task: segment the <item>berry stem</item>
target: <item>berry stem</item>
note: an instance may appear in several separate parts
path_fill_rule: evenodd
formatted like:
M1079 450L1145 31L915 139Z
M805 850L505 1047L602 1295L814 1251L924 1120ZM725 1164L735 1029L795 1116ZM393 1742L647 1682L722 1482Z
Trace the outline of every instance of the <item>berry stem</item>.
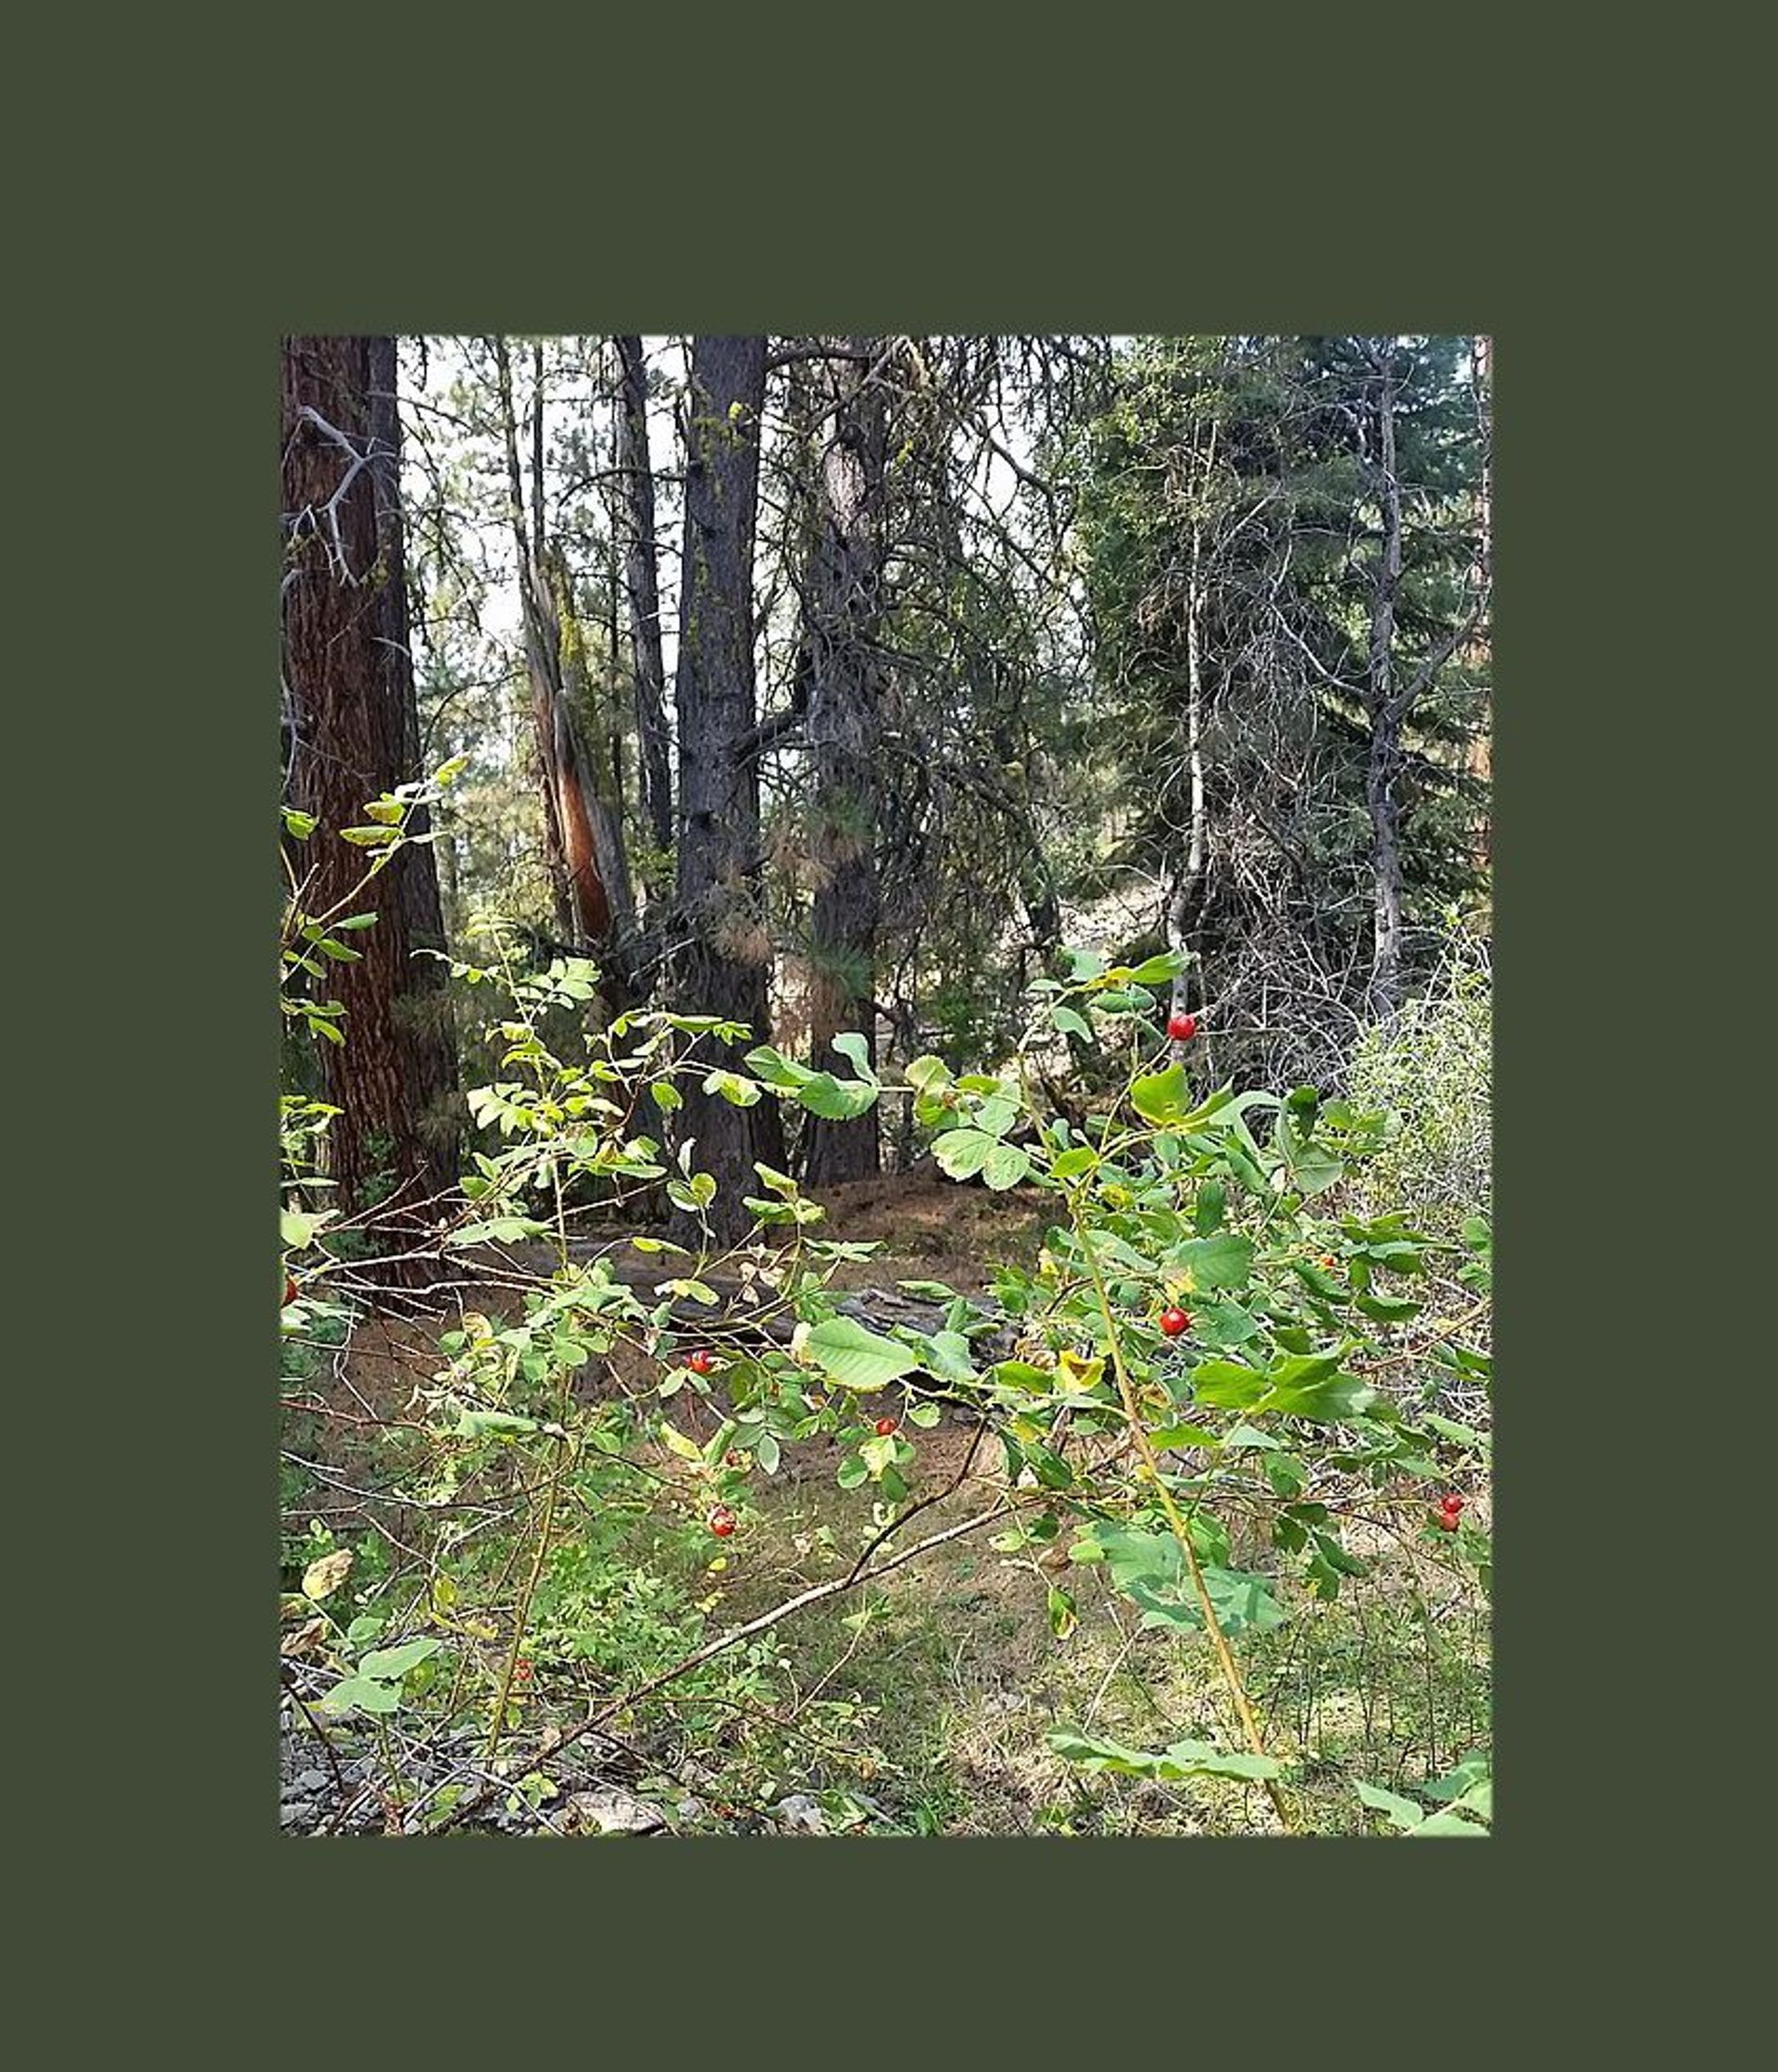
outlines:
M1107 1330L1108 1350L1127 1424L1157 1496L1181 1550L1239 1721L1252 1753L1265 1758L1268 1752L1242 1679L1209 1595L1184 1518L1165 1482L1123 1359L1121 1339L1106 1285L1096 1255L1074 1212L1074 1197L1070 1195L1070 1213L1088 1265ZM1296 1833L1296 1826L1283 1795L1274 1779L1260 1780L1279 1821L1286 1833Z

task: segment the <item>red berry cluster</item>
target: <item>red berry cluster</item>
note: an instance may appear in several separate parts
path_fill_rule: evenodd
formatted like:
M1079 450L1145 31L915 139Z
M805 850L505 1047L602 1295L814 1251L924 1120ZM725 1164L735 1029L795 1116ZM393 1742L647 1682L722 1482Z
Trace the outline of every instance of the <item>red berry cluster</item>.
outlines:
M1453 1533L1458 1527L1465 1501L1461 1495L1452 1492L1442 1497L1438 1509L1437 1521L1440 1529Z
M875 1424L875 1431L878 1436L889 1436L896 1430L896 1421L892 1417L884 1416L878 1419Z
M1158 1321L1159 1328L1164 1335L1170 1337L1174 1337L1188 1330L1193 1321L1190 1313L1176 1306L1170 1306L1161 1312Z
M714 1353L707 1349L698 1349L690 1355L686 1362L691 1371L700 1375L707 1375L715 1371L716 1360Z
M707 1516L707 1528L714 1537L724 1538L732 1535L736 1528L736 1520L733 1513L726 1504L718 1504L711 1509Z
M1176 1042L1187 1042L1195 1036L1198 1025L1196 1017L1191 1013L1174 1012L1170 1017L1167 1026L1167 1034L1170 1040Z

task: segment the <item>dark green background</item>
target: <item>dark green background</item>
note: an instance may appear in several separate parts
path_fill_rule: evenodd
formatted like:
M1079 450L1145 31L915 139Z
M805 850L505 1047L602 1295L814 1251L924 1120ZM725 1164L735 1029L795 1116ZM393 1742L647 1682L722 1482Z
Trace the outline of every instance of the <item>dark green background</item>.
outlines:
M369 12L312 7L214 33L143 17L75 56L27 51L19 97L52 110L19 238L49 276L13 396L11 494L52 567L17 586L12 797L30 860L11 884L12 1018L27 1038L12 1192L49 1240L13 1300L44 1350L15 1376L15 1563L30 1761L14 1795L43 1825L82 1980L60 2004L69 2036L123 2022L122 2051L167 2038L225 2064L423 2055L532 2049L565 2018L581 2044L680 2063L700 2028L740 2056L816 2026L823 2057L1015 2053L1015 2030L1091 2061L1203 2053L1223 2016L1245 2066L1349 2036L1370 2064L1459 2060L1544 1986L1653 2041L1656 1935L1689 1890L1650 1882L1649 1833L1696 1793L1702 1825L1737 1825L1733 1774L1684 1775L1648 1750L1711 1751L1717 1663L1689 1668L1676 1509L1711 1500L1673 1451L1663 1358L1641 1330L1712 1039L1682 1008L1702 946L1673 872L1689 821L1674 726L1708 721L1682 503L1653 473L1685 436L1668 394L1700 283L1669 127L1692 60L1638 31L1509 47L1487 18L1398 7L1175 21L1129 8L1059 18L818 12L766 54L760 13L582 19L575 37L502 15L377 27ZM1499 1380L1497 1831L1484 1847L1146 1842L523 1849L496 1842L306 1850L278 1836L271 1727L274 1467L277 341L282 331L655 331L701 329L1484 330L1496 336ZM1665 254L1666 327L1639 307L1648 254Z

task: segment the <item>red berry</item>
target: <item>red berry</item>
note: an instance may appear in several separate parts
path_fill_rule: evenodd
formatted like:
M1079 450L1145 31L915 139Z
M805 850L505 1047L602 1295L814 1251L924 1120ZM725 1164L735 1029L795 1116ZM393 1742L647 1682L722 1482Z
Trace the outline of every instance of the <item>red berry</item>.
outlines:
M1465 1501L1461 1495L1452 1492L1441 1499L1440 1509L1454 1517L1463 1510Z
M1197 1023L1196 1017L1189 1013L1176 1012L1171 1015L1167 1026L1167 1033L1170 1039L1176 1042L1189 1041L1196 1033Z
M707 1522L709 1532L715 1537L725 1538L732 1536L737 1527L734 1513L725 1505L717 1505L709 1512Z
M1179 1336L1190 1327L1192 1319L1189 1313L1177 1306L1171 1306L1163 1311L1158 1319L1159 1328L1164 1335L1171 1337Z
M715 1370L716 1362L714 1354L707 1349L699 1349L691 1354L686 1363L693 1372L701 1375L708 1375Z
M287 1275L283 1298L283 1306L289 1306L298 1299L298 1289L294 1278Z
M891 1417L885 1416L878 1419L875 1425L875 1431L878 1436L889 1436L896 1430L896 1421Z
M517 1681L523 1682L531 1680L532 1673L532 1664L527 1661L520 1661L515 1666L515 1677Z
M1454 1532L1458 1529L1459 1518L1457 1513L1450 1511L1441 1510L1437 1514L1435 1522L1439 1528L1447 1532Z

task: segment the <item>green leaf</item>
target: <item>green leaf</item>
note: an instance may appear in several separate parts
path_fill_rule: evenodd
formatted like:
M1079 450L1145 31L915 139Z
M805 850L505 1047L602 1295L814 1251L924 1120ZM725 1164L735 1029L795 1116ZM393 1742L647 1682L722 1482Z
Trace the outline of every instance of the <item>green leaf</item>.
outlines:
M281 1240L285 1249L298 1251L307 1249L314 1240L315 1236L329 1219L329 1212L305 1212L285 1209L281 1212Z
M717 1094L732 1105L746 1107L756 1104L762 1099L762 1089L756 1082L730 1071L719 1069L711 1072L702 1083L704 1092Z
M1098 1525L1094 1535L1105 1551L1114 1583L1142 1609L1144 1626L1159 1625L1195 1630L1202 1627L1202 1612L1177 1542L1171 1533ZM1263 1578L1200 1562L1200 1571L1219 1621L1229 1634L1271 1628L1283 1623L1285 1614L1267 1590Z
M758 1079L780 1091L795 1092L816 1075L808 1069L785 1058L774 1047L761 1046L745 1053L745 1061Z
M1132 1089L1132 1104L1144 1119L1158 1126L1170 1126L1181 1123L1188 1111L1188 1097L1184 1070L1182 1064L1172 1063L1160 1072L1138 1077Z
M859 1456L873 1478L879 1478L895 1462L897 1442L894 1435L873 1435L859 1445Z
M1093 1033L1090 1025L1083 1016L1071 1008L1059 1005L1051 1010L1050 1018L1055 1026L1084 1041L1092 1041Z
M537 1430L538 1420L505 1412L473 1410L466 1407L459 1409L457 1422L452 1428L452 1436L470 1439L486 1437L515 1438Z
M1062 1152L1054 1159L1051 1169L1054 1177L1063 1180L1071 1179L1087 1171L1096 1162L1098 1153L1089 1147L1078 1146Z
M1423 1787L1426 1798L1444 1802L1461 1800L1477 1786L1487 1782L1490 1776L1490 1761L1485 1753L1473 1752L1436 1781Z
M986 1186L993 1191L1007 1191L1025 1179L1031 1170L1031 1158L1021 1147L997 1142L982 1164L982 1176Z
M879 1082L870 1061L868 1040L861 1032L846 1030L833 1037L833 1048L848 1060L858 1078L874 1087Z
M400 1707L401 1693L399 1685L374 1680L361 1676L353 1676L343 1680L319 1701L319 1710L342 1714L355 1709L372 1714L392 1714Z
M464 1226L449 1234L444 1242L455 1247L464 1247L485 1241L511 1242L547 1235L549 1225L534 1219L519 1216L504 1216L479 1221Z
M795 1096L800 1104L817 1115L828 1120L847 1120L862 1115L873 1106L877 1097L877 1086L840 1081L830 1073L813 1073L796 1087Z
M1148 1434L1150 1441L1158 1451L1196 1447L1218 1447L1223 1443L1219 1435L1204 1427L1187 1424L1177 1424L1155 1429Z
M1417 1828L1426 1817L1424 1809L1418 1804L1383 1788L1358 1781L1354 1788L1361 1802L1371 1809L1384 1813L1398 1829L1407 1832Z
M972 1362L970 1339L960 1333L942 1328L925 1340L928 1350L927 1365L933 1375L946 1380L973 1381L979 1378Z
M419 1664L440 1651L441 1643L433 1639L420 1638L390 1649L379 1650L365 1655L358 1664L357 1674L382 1681L399 1681Z
M1166 984L1184 972L1188 960L1183 952L1170 950L1150 957L1128 974L1131 982L1147 986Z
M1200 1237L1208 1237L1220 1228L1225 1212L1226 1192L1221 1181L1212 1179L1204 1181L1198 1187L1194 1206L1195 1227Z
M1055 1752L1088 1770L1141 1776L1171 1781L1208 1777L1244 1780L1272 1778L1283 1774L1284 1764L1276 1758L1219 1751L1208 1743L1187 1739L1177 1741L1158 1753L1133 1750L1116 1742L1083 1735L1059 1727L1047 1734L1047 1743Z
M1246 1286L1250 1276L1255 1249L1252 1240L1226 1231L1214 1236L1186 1241L1169 1254L1169 1263L1187 1270L1197 1288L1239 1288Z
M952 1077L951 1071L942 1059L931 1054L925 1054L911 1061L905 1069L904 1076L908 1085L921 1094L948 1085Z
M873 1392L920 1365L918 1357L906 1347L868 1331L849 1318L836 1317L814 1326L806 1343L806 1350L836 1385L859 1393Z
M1271 1370L1270 1392L1255 1406L1258 1411L1295 1415L1319 1422L1333 1422L1359 1415L1376 1401L1376 1392L1353 1375L1337 1372L1339 1354L1286 1359Z
M948 1176L960 1180L971 1177L982 1171L991 1154L999 1148L995 1139L974 1128L966 1127L950 1130L934 1139L933 1149L934 1160Z
M1232 1362L1209 1361L1202 1362L1190 1375L1193 1398L1208 1407L1235 1410L1248 1410L1267 1393L1267 1376L1251 1368Z
M1361 1312L1378 1321L1388 1322L1403 1321L1419 1313L1424 1305L1411 1299L1393 1299L1362 1292L1355 1298L1356 1306Z
M1249 1341L1258 1334L1261 1325L1247 1311L1233 1302L1219 1301L1200 1307L1195 1313L1195 1333L1206 1344L1220 1348L1232 1348Z
M981 1099L974 1110L971 1119L973 1126L994 1138L1001 1138L1019 1118L1020 1109L1017 1101L996 1094Z

